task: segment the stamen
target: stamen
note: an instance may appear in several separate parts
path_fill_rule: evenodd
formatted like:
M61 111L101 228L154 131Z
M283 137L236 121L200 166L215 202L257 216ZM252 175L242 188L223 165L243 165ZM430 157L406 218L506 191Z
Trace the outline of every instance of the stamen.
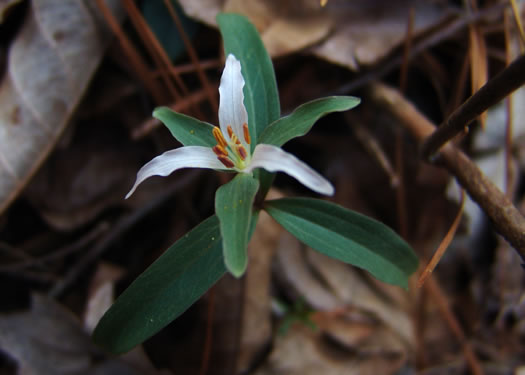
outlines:
M245 148L241 145L239 146L237 146L236 149L239 156L243 161L245 160L247 156L247 152Z
M248 125L245 122L243 125L243 133L245 141L248 145L251 144L251 139L250 137Z
M228 125L227 127L227 131L230 138L232 138L232 137L234 133L231 125Z
M218 156L228 156L228 153L226 149L220 145L218 144L212 148L213 152Z
M218 160L222 162L223 165L228 168L233 168L235 165L230 159L224 156L217 156Z
M214 137L218 144L219 145L224 149L227 145L227 143L219 127L214 127L212 131Z

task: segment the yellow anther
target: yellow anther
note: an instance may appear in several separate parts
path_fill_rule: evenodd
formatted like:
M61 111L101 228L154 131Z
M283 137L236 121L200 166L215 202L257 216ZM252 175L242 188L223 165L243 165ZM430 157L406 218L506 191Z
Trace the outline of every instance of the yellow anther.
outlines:
M246 143L247 144L251 144L251 139L250 137L248 125L245 122L243 125L243 131L244 139Z
M228 153L226 149L220 145L219 144L215 146L212 149L217 156L228 156Z
M233 130L231 125L228 125L227 127L227 131L230 138L232 138L232 137L234 134Z
M223 165L228 168L233 168L235 165L230 159L224 156L217 156L218 160L222 162Z
M227 145L227 143L219 127L214 127L212 131L214 137L218 144L219 145L224 149Z
M240 158L244 161L246 159L247 155L246 149L241 145L240 145L236 147L236 150Z

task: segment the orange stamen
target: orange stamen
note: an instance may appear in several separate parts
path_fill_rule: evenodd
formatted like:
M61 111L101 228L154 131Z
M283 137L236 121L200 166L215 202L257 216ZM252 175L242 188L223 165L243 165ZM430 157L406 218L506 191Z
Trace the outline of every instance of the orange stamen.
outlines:
M239 147L238 145L236 149L238 154L243 161L246 159L247 155L246 149L241 145Z
M228 158L224 156L217 156L218 160L221 161L224 166L228 168L232 168L234 167L234 163Z
M214 127L212 131L214 137L218 144L219 145L224 149L227 145L227 143L219 127Z
M220 145L218 144L212 148L213 152L218 156L228 156L228 153L226 149Z
M246 143L249 144L251 143L251 138L250 138L248 125L245 122L243 125L243 132L244 138Z
M227 127L227 131L230 138L232 138L233 134L234 134L231 125L228 125Z

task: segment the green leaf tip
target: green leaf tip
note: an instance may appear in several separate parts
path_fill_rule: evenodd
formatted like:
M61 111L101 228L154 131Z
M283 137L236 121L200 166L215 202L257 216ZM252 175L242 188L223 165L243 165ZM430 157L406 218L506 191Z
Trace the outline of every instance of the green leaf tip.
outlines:
M296 137L302 136L309 132L313 126L321 117L334 112L341 112L349 110L360 104L360 99L352 96L333 96L313 100L303 104L298 107L289 115L281 118L268 126L261 135L260 139L260 143L270 144L278 146L281 146L290 140Z
M215 211L219 219L223 248L223 254L226 268L232 275L238 278L242 276L246 270L248 261L247 252L247 247L250 235L250 228L252 224L253 205L254 199L259 187L259 182L250 175L239 173L233 180L219 188L216 193L215 202Z
M302 104L289 115L281 118L275 121L265 128L259 139L259 143L270 144L280 147L293 138L305 135L321 117L334 112L340 112L352 109L360 103L361 99L350 96L333 96L318 99ZM261 195L265 196L272 184L274 176L263 170L259 170L257 175L261 185Z
M418 266L418 259L411 247L392 230L378 221L330 202L308 198L286 198L265 202L265 210L290 233L307 245L324 254L366 270L378 279L387 283L407 288L410 275L416 271Z
M159 107L154 110L152 115L163 123L177 140L184 146L198 146L213 147L216 143L212 133L214 126L208 123L198 120L194 118L174 111L167 107Z

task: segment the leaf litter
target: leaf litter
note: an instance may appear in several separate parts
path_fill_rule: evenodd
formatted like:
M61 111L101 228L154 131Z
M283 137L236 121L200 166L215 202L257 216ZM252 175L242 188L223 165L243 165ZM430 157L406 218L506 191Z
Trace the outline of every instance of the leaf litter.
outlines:
M0 85L0 191L4 208L0 221L0 277L4 298L0 314L0 370L31 374L108 373L299 374L456 373L517 374L524 370L524 277L519 255L496 233L487 220L479 220L477 239L468 234L468 220L464 218L448 251L423 289L405 291L384 285L364 273L316 254L280 232L272 220L260 220L246 280L224 279L198 303L158 335L124 357L110 360L92 344L77 315L91 327L112 299L176 239L212 212L214 190L228 178L210 173L181 173L166 181L151 181L131 203L120 200L139 165L158 153L177 146L165 129L152 127L137 140L132 135L146 123L155 104L170 105L185 113L202 112L203 119L215 124L213 104L193 61L182 53L172 65L185 81L190 97L175 101L165 85L164 62L157 67L133 37L129 40L147 70L137 69L119 42L104 50L110 38L98 6L74 0L56 8L49 1L33 1L15 38L10 43L5 72ZM309 135L291 142L286 148L323 172L336 185L335 202L374 217L400 231L400 209L406 217L406 235L424 263L440 243L458 211L457 204L445 195L450 174L444 168L419 161L417 136L365 90L348 91L348 87L364 88L372 79L398 86L403 64L408 64L403 98L436 123L446 117L447 104L460 103L482 84L487 61L489 78L504 66L503 9L476 1L458 6L456 2L417 2L411 47L425 46L408 61L403 58L411 2L401 2L394 10L387 1L349 2L330 0L323 9L318 1L268 2L210 1L180 1L187 14L212 26L218 10L235 9L249 15L262 33L268 48L274 53L283 112L288 113L300 103L333 92L362 96L362 106L354 112L322 119ZM510 164L519 182L522 172L521 88L512 95L513 106L501 105L488 111L485 129L470 132L460 144L473 161L479 155L488 160L501 183ZM221 58L217 30L202 25L191 41L201 63ZM503 156L509 107L513 117L511 163ZM305 191L282 175L275 181L282 194ZM221 63L204 64L209 85L217 87ZM523 208L522 188L512 183L507 192L518 207ZM286 334L278 334L282 321L299 312ZM305 305L300 311L275 309L277 299L289 306ZM519 34L513 22L507 26L519 52ZM402 187L407 200L401 205L397 188ZM32 174L34 178L22 194L22 187ZM77 15L61 18L65 25L54 21L62 14ZM34 292L49 293L58 299L39 296ZM492 17L480 16L489 8ZM118 20L122 14L111 8ZM401 134L403 146L395 139Z

